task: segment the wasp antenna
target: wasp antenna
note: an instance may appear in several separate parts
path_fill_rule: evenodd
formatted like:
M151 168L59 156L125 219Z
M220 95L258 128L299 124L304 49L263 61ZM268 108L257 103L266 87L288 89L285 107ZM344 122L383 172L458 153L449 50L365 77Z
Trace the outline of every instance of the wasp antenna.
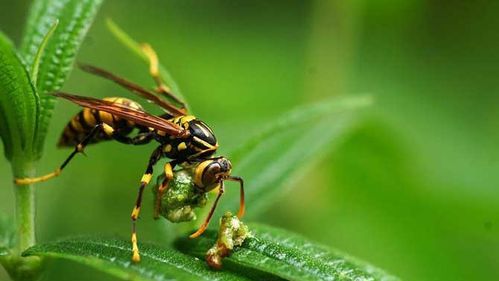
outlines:
M95 69L95 67L89 64L81 62L76 62L76 66L82 70L88 72L90 72Z
M54 93L50 93L50 95L58 97L63 97L68 95L68 93L62 92L52 92Z
M58 97L69 99L71 97L79 97L75 95L67 92L53 92L55 93L51 93L51 95Z
M113 74L102 68L89 64L78 62L77 65L80 69L86 72L104 77L105 78L113 80L114 76Z

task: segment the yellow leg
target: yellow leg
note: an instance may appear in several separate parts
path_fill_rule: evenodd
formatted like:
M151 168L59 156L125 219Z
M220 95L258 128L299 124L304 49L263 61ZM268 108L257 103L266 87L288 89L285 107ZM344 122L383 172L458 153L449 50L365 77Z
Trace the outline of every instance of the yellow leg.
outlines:
M73 151L61 165L61 166L54 171L48 174L42 176L30 178L18 178L14 180L16 185L24 185L36 183L43 182L56 177L60 175L62 171L69 163L73 159L75 155L79 153L83 153L84 149L86 146L99 130L103 126L110 126L103 124L99 124L94 127L84 139L80 143L76 145Z
M138 218L140 213L142 198L143 191L145 187L150 181L152 177L152 172L146 172L143 176L140 183L139 192L136 203L133 209L131 214L132 224L132 234L131 238L132 246L132 261L136 263L140 262L140 256L137 241L138 241L136 231L136 221Z
M139 216L140 212L143 194L144 189L149 183L152 177L153 171L153 167L161 157L162 146L160 146L153 152L149 160L148 167L147 165L146 171L142 176L137 197L136 202L131 214L132 226L132 233L131 237L132 247L132 262L136 263L140 262L140 257L138 245L138 241L136 231L136 222Z
M173 177L173 168L175 164L173 160L172 162L166 163L164 167L164 170L165 178L162 182L158 189L155 200L154 217L156 219L158 219L160 214L161 204L161 199L163 195L164 192L168 189L168 185L170 181Z
M141 46L143 52L149 60L149 71L157 86L156 93L162 94L176 102L181 106L181 110L185 110L185 103L173 94L171 90L168 86L164 84L163 80L161 78L159 71L159 64L157 55L153 48L147 43L143 43Z
M55 177L59 176L62 170L59 168L52 172L50 173L39 177L27 178L19 178L15 179L15 184L18 185L26 185L41 182L43 182Z
M150 172L146 172L143 176L140 184L138 197L135 205L131 214L132 224L132 234L131 238L132 246L132 261L136 263L140 262L140 256L137 241L138 241L136 231L136 221L138 218L140 213L142 198L143 191L145 187L150 181L152 177L152 171Z

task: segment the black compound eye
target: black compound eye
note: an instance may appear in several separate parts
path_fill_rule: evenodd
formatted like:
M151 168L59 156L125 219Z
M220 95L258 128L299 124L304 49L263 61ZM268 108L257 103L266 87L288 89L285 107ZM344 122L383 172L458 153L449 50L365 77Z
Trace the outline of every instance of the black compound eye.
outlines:
M219 162L222 170L226 171L230 171L232 168L231 162L227 159L225 158L221 158Z

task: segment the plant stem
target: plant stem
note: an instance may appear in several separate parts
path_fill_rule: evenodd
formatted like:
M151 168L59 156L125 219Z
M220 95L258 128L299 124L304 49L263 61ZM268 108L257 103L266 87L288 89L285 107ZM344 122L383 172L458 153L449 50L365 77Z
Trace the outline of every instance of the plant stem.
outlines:
M13 280L22 281L31 281L39 279L41 268L41 260L37 257L21 257L22 252L34 245L36 241L35 234L35 216L36 212L35 201L35 190L33 185L21 185L23 186L14 185L16 216L16 244L12 254L8 259L4 265L8 271ZM13 159L12 164L12 170L15 178L31 177L35 175L35 171L36 161L22 159Z
M25 250L35 244L35 216L36 212L35 205L35 193L33 185L31 183L30 185L14 186L14 190L16 203L16 228L18 236L17 247L18 254L20 254ZM34 163L30 161L23 162L25 163L13 163L13 173L16 178L33 176L35 173Z

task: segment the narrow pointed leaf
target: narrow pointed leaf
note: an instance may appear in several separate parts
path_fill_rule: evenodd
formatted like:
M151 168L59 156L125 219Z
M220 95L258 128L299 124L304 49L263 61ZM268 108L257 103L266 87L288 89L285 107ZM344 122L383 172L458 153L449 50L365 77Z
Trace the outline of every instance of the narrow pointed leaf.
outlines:
M80 237L76 238L70 238L47 244L37 245L27 250L23 255L28 256L41 256L66 259L90 266L96 269L112 275L124 280L138 280L142 281L161 280L235 280L253 280L243 274L239 274L228 271L216 272L209 269L204 261L181 253L172 249L165 248L151 244L140 244L142 261L136 265L131 262L131 246L129 241L125 241L114 239L107 239L92 237ZM261 280L273 280L271 275L253 274L249 269L250 276L256 276Z
M58 24L58 20L55 20L52 26L44 37L39 47L33 62L31 66L31 70L30 72L33 85L37 85L38 74L39 72L40 62L44 53L45 49L46 46L56 29Z
M39 158L43 147L44 141L55 102L55 98L47 94L58 90L62 87L69 74L78 49L96 14L102 0L35 0L28 17L28 21L20 48L20 52L27 65L33 65L39 49L46 35L53 26L54 22L59 21L58 27L48 41L39 62L36 88L40 96L40 113L36 136L35 149Z
M12 160L12 158L30 157L32 150L33 141L36 125L36 119L38 108L38 97L31 83L28 73L18 57L10 40L2 33L0 33L0 136L4 144L4 148L7 159Z
M256 217L265 206L271 203L271 198L282 191L287 186L292 185L295 176L305 174L307 169L329 152L356 123L362 109L371 104L371 98L366 96L358 97L337 97L315 104L299 108L288 113L272 122L254 136L248 136L249 141L228 155L234 166L233 175L241 176L245 179L247 204L246 218ZM237 193L232 192L223 199L218 210L219 214L228 210L235 211L238 207Z
M373 266L337 251L328 248L310 241L298 235L282 230L261 225L249 224L254 237L246 239L242 246L223 261L224 265L237 265L262 271L279 276L287 280L311 280L372 281L395 281L400 280ZM207 250L215 242L216 232L211 230L201 237L197 239L182 238L176 241L176 247L182 251L203 258Z

